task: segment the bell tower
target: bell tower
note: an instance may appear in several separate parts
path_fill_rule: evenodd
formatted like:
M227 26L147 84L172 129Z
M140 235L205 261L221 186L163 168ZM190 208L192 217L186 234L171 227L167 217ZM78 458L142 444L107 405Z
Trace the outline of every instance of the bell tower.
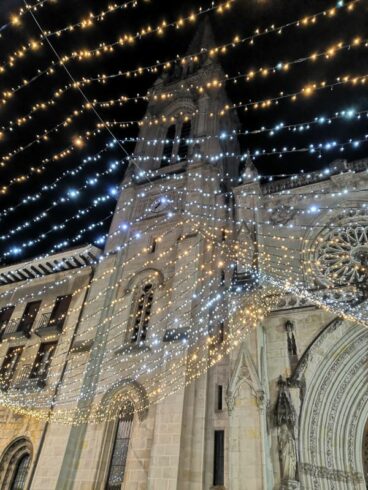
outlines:
M126 465L110 474L113 446L109 425L104 426L102 434L91 428L74 427L71 431L63 463L64 473L78 460L81 467L91 468L90 448L98 446L99 437L103 435L103 457L95 470L98 482L106 482L106 474L125 488L206 488L223 486L226 470L224 466L225 430L228 418L224 410L225 394L223 389L228 375L228 364L226 359L209 369L211 342L226 345L227 319L226 291L232 271L231 241L226 233L232 227L231 190L239 168L236 115L224 108L230 104L226 94L223 69L211 54L216 43L207 17L199 27L182 63L171 66L155 83L150 93L146 114L140 125L138 141L124 177L105 249L107 257L96 269L84 315L81 320L76 341L81 345L91 345L81 386L82 396L78 403L79 413L88 413L96 404L111 419L120 414L125 422L132 421L123 409L131 404L137 409L131 433L132 446L146 448L141 451L128 451ZM207 461L218 460L216 475ZM194 373L197 366L194 348L198 352L200 371Z
M166 167L182 162L192 163L202 159L211 162L211 158L235 150L236 145L234 139L230 144L225 136L230 135L231 131L237 128L238 122L233 112L223 112L225 107L229 102L225 89L225 76L221 66L214 56L215 41L209 18L205 16L188 48L186 56L181 63L175 63L158 79L150 92L150 100L143 120L135 153L136 157L131 163L130 167L136 165L146 171L172 171ZM219 165L232 176L237 172L225 157Z
M145 451L129 451L125 476L123 470L114 476L119 485L125 480L130 484L125 488L170 488L183 489L195 484L200 489L205 477L204 489L215 483L218 487L224 479L223 452L225 441L223 428L227 419L223 411L225 378L228 367L226 362L194 374L193 349L198 349L202 366L210 367L209 340L222 343L226 334L226 285L232 272L227 234L232 222L230 190L238 174L237 118L224 107L229 104L224 85L225 76L220 65L211 55L215 42L208 18L199 26L182 63L171 66L156 82L150 93L146 114L140 125L138 141L124 177L105 249L107 257L96 269L93 283L88 297L98 305L97 313L87 305L79 327L77 342L92 345L81 386L82 397L78 404L79 411L85 413L109 401L105 411L111 419L124 411L123 399L138 410L131 433L133 448L136 440ZM91 429L72 428L63 464L66 472L75 460L90 467L90 455L83 447L94 447L99 436ZM204 477L202 469L217 443L218 474L214 475L209 464ZM106 456L96 471L105 482L110 462ZM111 454L113 445L108 445L109 425L105 426L107 445L102 454ZM215 392L219 414L213 412ZM146 471L129 470L140 467Z
M128 196L138 204L133 191L148 186L154 194L155 182L170 180L172 186L180 174L187 174L192 167L200 168L211 167L220 178L222 191L229 188L231 179L237 179L239 171L239 151L236 133L239 123L235 112L228 109L230 103L225 90L225 75L221 66L215 58L215 41L209 18L205 17L196 32L181 63L172 64L157 80L149 93L149 100L145 116L141 121L137 144L127 169L110 233L108 248L117 243L113 238L117 231L117 227L127 218L121 211Z

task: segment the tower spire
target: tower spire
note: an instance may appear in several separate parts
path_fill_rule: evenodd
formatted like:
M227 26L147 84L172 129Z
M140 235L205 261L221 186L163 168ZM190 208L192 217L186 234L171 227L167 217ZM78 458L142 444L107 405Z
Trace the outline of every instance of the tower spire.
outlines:
M214 34L210 19L208 14L206 14L200 23L188 47L187 52L187 56L201 52L207 52L216 45Z
M166 83L168 83L185 78L189 75L193 74L198 71L201 67L209 65L213 63L208 54L211 49L216 46L214 34L209 16L207 13L198 25L195 33L190 43L186 52L186 61L184 65L176 63L172 66L171 70L163 75L162 78ZM159 83L160 77L156 83ZM196 61L193 60L197 57Z
M247 152L246 161L243 172L242 173L242 177L243 183L247 183L254 182L255 180L258 176L259 175L251 157L249 150Z

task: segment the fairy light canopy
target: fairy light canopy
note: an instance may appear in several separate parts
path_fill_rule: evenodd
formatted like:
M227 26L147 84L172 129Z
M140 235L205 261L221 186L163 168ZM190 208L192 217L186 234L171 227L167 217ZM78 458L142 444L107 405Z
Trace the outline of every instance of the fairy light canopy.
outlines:
M57 279L58 298L68 297L68 313L63 312L65 323L54 335L40 385L34 382L34 369L11 386L12 369L21 357L27 359L31 343L15 345L0 376L1 404L20 413L72 423L94 422L115 417L116 405L133 400L139 412L195 379L230 352L288 295L351 321L367 325L367 230L366 221L367 171L365 126L368 112L363 95L368 78L361 0L333 3L323 8L315 1L307 9L298 1L286 8L280 3L229 1L199 5L165 6L165 20L154 1L116 3L106 10L97 2L76 17L72 5L37 2L15 10L1 30L0 42L15 38L0 66L5 88L2 93L0 172L3 176L0 244L2 288L0 298L6 308L21 310L24 301L33 306L20 318L20 331L5 319L0 340L12 344L23 332L32 341L39 336L35 301L48 287L33 288L39 278L61 272ZM54 322L53 296L41 306ZM337 39L338 26L344 25L343 36ZM86 282L84 275L86 268L94 270Z
M0 40L6 47L2 61L6 62L16 53L13 65L1 75L4 87L16 87L25 80L31 81L29 86L14 93L3 107L1 125L5 127L1 141L2 182L13 183L1 197L4 207L15 207L21 198L27 199L29 188L40 191L58 178L60 165L64 170L71 170L98 151L112 139L101 126L96 133L97 120L91 110L75 89L59 94L71 81L61 69L27 9L34 13L61 57L69 53L93 50L105 42L100 55L67 64L76 81L100 76L101 83L87 83L83 88L91 101L106 101L104 107L96 106L121 141L137 136L138 125L116 125L115 121L140 121L144 113L147 94L160 73L168 73L181 63L175 63L170 67L160 66L151 73L145 72L141 75L134 70L198 52L205 48L202 30L206 31L210 22L214 32L207 41L208 48L222 47L214 56L221 62L227 82L222 82L236 107L243 129L251 133L239 136L242 154L249 149L261 174L270 174L322 168L338 156L342 146L331 147L329 152L321 151L298 153L297 170L294 155L281 151L285 147L308 148L309 143L333 145L334 138L340 143L353 138L357 144L344 147L344 158L352 159L364 156L363 119L352 118L348 126L341 117L334 126L327 124L289 134L279 130L272 136L255 132L261 127L274 127L333 116L335 112L348 111L358 113L367 109L359 102L361 93L360 83L336 86L334 90L317 90L308 97L301 96L297 102L278 100L265 112L243 104L278 97L282 93L294 93L311 83L333 83L337 76L363 76L366 72L364 63L364 31L362 27L361 2L342 2L321 7L320 2L311 2L307 7L292 2L286 10L281 2L224 2L178 6L153 2L117 2L109 7L96 2L75 12L71 3L36 2L32 8L16 3L2 5L3 27ZM96 191L103 195L108 187L118 185L126 168L123 163L95 186ZM122 159L121 150L116 146L107 150L102 165ZM79 196L64 210L70 217L80 206L88 207L85 197ZM135 37L134 43L116 46L112 52L106 47L125 35ZM5 231L23 218L18 207L10 220L3 222ZM78 176L83 179L94 178L92 165L84 165ZM32 82L32 76L50 66L53 72ZM41 211L51 203L42 196L34 205ZM23 253L21 259L43 252L41 246ZM3 253L17 247L19 241L14 239L9 246L2 241ZM349 50L340 48L359 38L362 43ZM47 196L55 201L60 197L60 186ZM112 199L101 211L100 219L114 206ZM108 79L109 74L130 72L131 76ZM74 187L73 175L69 174L63 185ZM92 230L87 241L98 240L101 236ZM57 222L57 207L47 216ZM133 150L135 142L125 142L129 154ZM305 58L310 60L293 65L291 61ZM342 93L346 102L343 108L338 100ZM40 233L44 225L41 220L35 227ZM8 255L5 260L19 260L19 256ZM108 100L120 100L121 104L109 104ZM27 229L22 236L24 242L28 237ZM336 32L344 32L344 36L336 36ZM143 97L134 99L138 92ZM45 132L56 127L51 133Z

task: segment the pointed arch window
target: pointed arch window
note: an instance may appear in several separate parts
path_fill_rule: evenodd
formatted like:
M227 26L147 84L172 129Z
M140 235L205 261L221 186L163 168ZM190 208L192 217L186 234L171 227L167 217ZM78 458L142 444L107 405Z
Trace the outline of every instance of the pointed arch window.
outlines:
M24 454L19 460L16 465L14 473L12 482L9 490L22 490L25 488L25 484L29 466L30 462L30 454Z
M171 125L167 130L165 141L164 145L162 158L161 163L161 167L164 167L170 165L173 152L175 135L176 133L176 127L175 125Z
M145 341L147 337L147 332L149 324L153 300L154 291L154 287L152 283L145 283L140 289L136 298L135 305L134 303L132 318L133 316L133 326L131 334L131 343L135 344L139 344Z
M110 463L106 488L106 490L120 490L124 479L130 439L133 421L133 410L129 409L130 410L124 410L120 415L117 424Z
M187 159L188 155L188 147L189 149L188 140L189 136L190 138L191 130L191 121L189 120L183 123L181 130L179 145L178 150L178 157L180 161Z
M29 440L21 437L12 442L5 451L1 458L0 465L0 489L17 490L23 490L26 486L29 470L31 464L32 450L32 446Z
M177 126L172 124L167 130L166 137L164 141L164 145L162 157L161 162L161 167L165 167L170 165L174 161L182 161L188 159L189 143L189 139L191 134L192 126L190 120L186 120L181 124L180 122Z

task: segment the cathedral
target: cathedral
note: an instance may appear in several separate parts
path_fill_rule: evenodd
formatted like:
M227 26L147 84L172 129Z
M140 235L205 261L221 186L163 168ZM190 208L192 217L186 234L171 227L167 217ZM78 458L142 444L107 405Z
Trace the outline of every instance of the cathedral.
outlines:
M151 89L146 114L141 123L137 144L126 171L104 250L88 245L0 268L0 489L7 490L362 490L368 487L368 331L364 323L368 290L368 160L332 162L326 170L268 181L261 179L249 154L240 159L237 135L240 125L226 93L222 68L210 51L215 41L208 20L200 25L187 51L198 54L164 72Z

